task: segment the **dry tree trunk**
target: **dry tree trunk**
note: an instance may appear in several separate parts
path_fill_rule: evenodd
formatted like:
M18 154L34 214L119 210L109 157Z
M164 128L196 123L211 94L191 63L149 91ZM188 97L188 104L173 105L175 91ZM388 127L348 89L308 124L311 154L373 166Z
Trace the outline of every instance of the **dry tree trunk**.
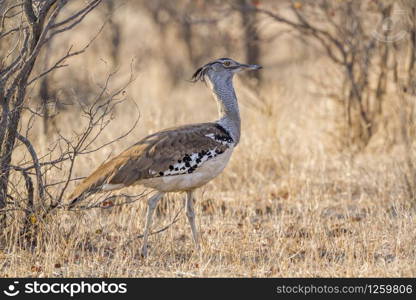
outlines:
M260 57L261 53L260 50L259 35L257 29L257 12L252 9L248 9L248 6L251 5L247 0L238 0L238 4L239 4L242 23L244 30L244 38L245 60L249 63L256 63L260 64ZM251 72L247 75L257 79L257 82L260 82L261 78L261 72Z
M416 95L416 1L412 0L399 0L399 4L405 12L407 16L408 26L410 37L409 50L409 54L410 52L407 70L408 74L407 83L408 90L414 95Z
M108 0L104 3L106 4L106 9L109 16L108 23L111 44L110 51L110 56L112 60L112 64L115 68L119 63L121 36L121 27L119 23L114 20L114 14L116 10L116 1L112 0Z
M13 64L1 72L1 86L0 95L2 99L2 106L3 110L1 139L0 158L0 209L4 208L6 204L11 158L17 135L17 129L20 119L26 92L27 83L40 49L38 45L43 29L45 19L49 11L57 1L50 1L46 3L42 12L36 17L31 0L28 0L22 3L22 7L27 23L23 30L24 38L20 55L22 62L15 72L13 72ZM26 61L22 61L24 57ZM4 219L0 221L4 223Z

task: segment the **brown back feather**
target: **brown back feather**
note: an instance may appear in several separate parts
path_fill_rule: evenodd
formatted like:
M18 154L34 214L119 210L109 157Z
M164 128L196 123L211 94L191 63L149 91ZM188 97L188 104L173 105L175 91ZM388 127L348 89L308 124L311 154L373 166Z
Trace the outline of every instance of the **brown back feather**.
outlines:
M229 146L218 142L205 135L212 134L219 136L228 136L228 133L218 125L214 123L201 123L168 129L151 135L143 139L109 161L105 163L98 168L77 187L69 197L70 206L90 195L99 192L104 184L121 184L124 186L129 186L142 179L146 179L156 177L159 173L168 170L169 166L185 156L184 155L216 148L225 151Z

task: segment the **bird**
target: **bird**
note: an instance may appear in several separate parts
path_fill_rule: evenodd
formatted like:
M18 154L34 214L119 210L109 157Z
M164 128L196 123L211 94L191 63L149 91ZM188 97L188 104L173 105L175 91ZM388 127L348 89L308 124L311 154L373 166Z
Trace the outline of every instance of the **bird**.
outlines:
M121 153L100 166L89 176L80 183L69 197L69 209L73 208L80 201L96 193L116 190L133 185L140 185L156 191L147 201L146 219L141 250L141 255L146 258L148 250L148 237L152 222L152 217L157 204L167 192L185 192L185 210L191 229L193 241L196 249L200 250L199 236L195 223L194 200L194 193L196 189L206 184L220 174L224 169L229 161L234 149L240 141L241 122L238 103L233 84L233 78L236 73L247 70L257 70L262 69L261 65L240 63L230 58L219 58L208 63L197 69L191 78L192 82L203 81L210 88L218 105L219 119L212 122L191 124L167 129L152 134L142 139Z

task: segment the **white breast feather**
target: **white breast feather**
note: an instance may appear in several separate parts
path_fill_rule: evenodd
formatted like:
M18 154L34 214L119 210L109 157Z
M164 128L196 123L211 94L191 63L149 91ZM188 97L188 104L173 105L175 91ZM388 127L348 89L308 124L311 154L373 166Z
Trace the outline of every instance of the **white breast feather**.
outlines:
M196 169L193 173L187 174L183 174L172 176L163 176L142 180L138 183L147 187L154 188L158 190L166 192L181 191L187 190L202 186L220 174L227 164L231 156L234 147L231 147L221 154L206 161Z

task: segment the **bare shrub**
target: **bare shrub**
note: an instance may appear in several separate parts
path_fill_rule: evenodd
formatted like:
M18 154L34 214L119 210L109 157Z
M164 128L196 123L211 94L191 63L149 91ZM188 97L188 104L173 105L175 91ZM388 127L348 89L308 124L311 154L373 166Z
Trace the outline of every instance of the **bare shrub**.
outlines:
M412 79L414 70L414 42L408 43L411 50L405 51L403 40L410 34L413 39L414 31L402 23L393 25L400 28L390 28L396 9L393 2L389 1L323 1L288 1L290 15L284 15L271 9L252 6L252 10L269 17L278 22L286 25L293 29L312 46L318 46L332 63L332 69L339 70L338 74L342 76L341 84L336 86L330 81L313 78L315 83L327 92L323 94L333 100L342 109L344 121L340 127L344 141L343 147L354 151L364 149L386 120L383 116L385 107L384 103L390 92L395 90L394 85L404 85L410 88L409 84ZM405 60L397 58L404 55L408 57L407 62L408 66L404 67ZM394 77L394 82L388 79Z
M114 74L110 74L101 91L88 106L77 99L83 115L87 120L87 126L76 132L70 137L61 135L51 144L48 152L40 155L29 138L34 119L41 117L45 118L47 113L44 109L32 109L27 92L29 87L39 80L44 78L57 69L65 67L68 59L84 53L101 30L97 34L84 48L77 50L70 49L50 66L46 66L39 74L32 74L41 52L53 39L77 26L92 11L100 4L101 0L91 0L69 13L65 9L70 1L63 0L37 1L27 0L14 4L10 0L2 11L0 38L4 47L1 58L0 85L1 116L0 125L0 202L2 234L7 234L7 228L16 224L21 231L21 237L32 239L36 236L36 226L51 211L62 204L64 192L72 179L72 169L77 156L97 150L91 148L92 141L98 137L111 120L115 106L122 101L121 95L125 87L109 92L107 84ZM52 181L48 172L54 168L67 170L64 179ZM16 163L11 157L19 147L24 147L29 155L29 159L23 158ZM22 114L30 114L27 124L22 124ZM17 177L22 176L24 184ZM49 192L52 186L55 192Z

